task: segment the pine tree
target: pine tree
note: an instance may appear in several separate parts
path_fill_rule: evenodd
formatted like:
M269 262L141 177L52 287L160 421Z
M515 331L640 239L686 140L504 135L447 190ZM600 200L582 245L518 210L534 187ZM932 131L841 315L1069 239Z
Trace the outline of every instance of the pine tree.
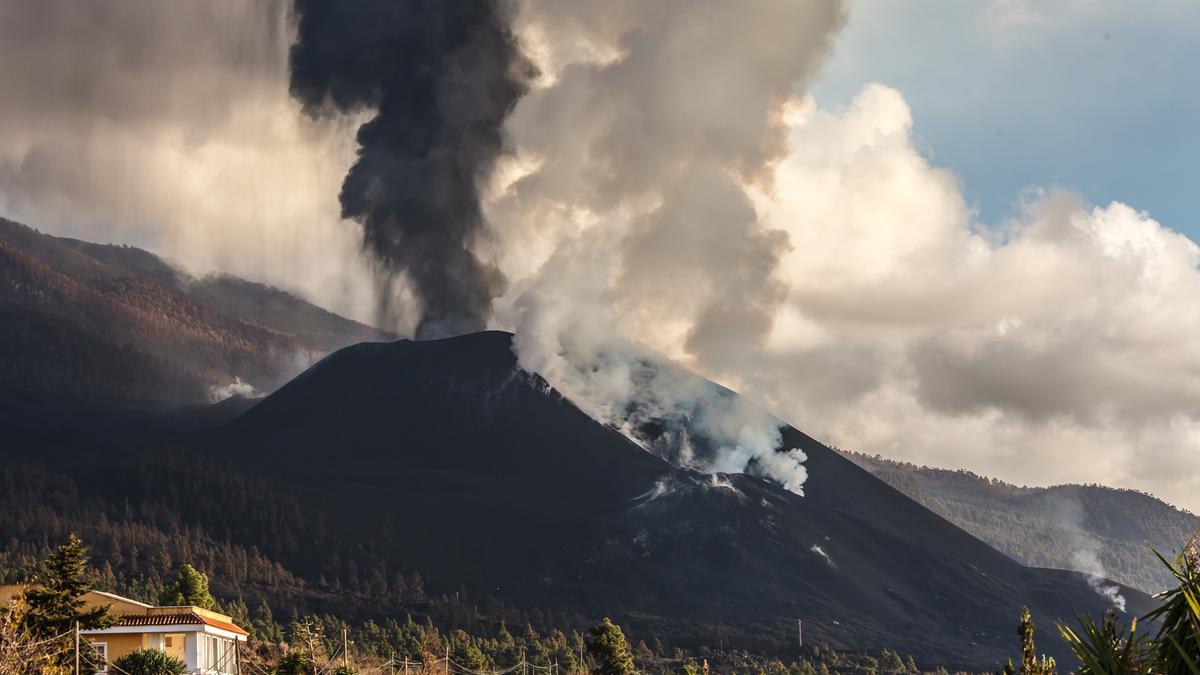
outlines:
M903 662L897 653L888 649L884 649L879 660L879 667L881 671L888 673L900 673L905 672L905 667Z
M602 675L625 675L634 673L635 669L632 655L628 644L621 629L606 616L600 624L590 629L587 644L588 652L597 663L596 671Z
M73 532L67 542L50 553L43 563L45 571L36 578L37 585L26 590L24 596L29 608L26 618L27 625L33 634L42 637L50 637L71 631L77 621L81 629L96 629L111 626L116 620L108 614L108 605L84 610L85 602L83 597L91 588L88 578L87 549Z
M167 587L162 596L161 603L167 605L192 605L207 609L212 609L216 601L209 591L207 575L188 564L184 564L180 569L174 582Z

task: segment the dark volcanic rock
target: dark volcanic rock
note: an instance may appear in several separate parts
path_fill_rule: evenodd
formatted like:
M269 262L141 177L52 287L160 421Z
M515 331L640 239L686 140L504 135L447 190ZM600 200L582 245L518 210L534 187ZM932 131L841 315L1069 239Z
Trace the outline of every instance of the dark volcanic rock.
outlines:
M1063 655L1051 625L1080 611L1101 612L1105 603L1078 574L1023 567L920 505L793 427L783 432L787 446L804 449L810 476L802 497L764 480L744 475L707 476L672 466L588 417L537 378L517 369L508 333L490 332L437 341L357 344L329 356L225 428L205 437L205 445L303 487L336 526L427 572L436 583L460 584L514 603L618 616L639 636L663 635L675 643L742 646L794 654L796 619L804 619L806 640L853 648L893 648L931 664L991 669L1018 650L1014 628L1023 604L1040 620L1043 651ZM1127 591L1131 612L1149 608L1147 596Z

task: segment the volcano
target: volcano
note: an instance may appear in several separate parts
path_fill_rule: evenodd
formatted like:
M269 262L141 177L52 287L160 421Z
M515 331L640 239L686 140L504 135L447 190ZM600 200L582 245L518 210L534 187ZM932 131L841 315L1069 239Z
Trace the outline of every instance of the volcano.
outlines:
M1015 651L1015 621L1026 604L1046 628L1079 612L1103 612L1107 603L1076 573L1025 567L928 510L794 427L783 429L784 446L805 451L809 476L803 497L761 478L740 474L706 475L671 465L585 414L538 378L518 368L508 333L486 332L435 341L357 344L324 359L228 425L202 437L209 452L226 454L255 472L269 472L301 490L343 531L427 571L433 583L458 584L509 602L617 617L637 636L660 636L676 644L705 644L796 652L798 621L803 621L805 642L860 649L894 648L927 663L966 668L993 668ZM1131 613L1150 608L1148 596L1129 591ZM1058 641L1046 638L1043 648L1054 655Z

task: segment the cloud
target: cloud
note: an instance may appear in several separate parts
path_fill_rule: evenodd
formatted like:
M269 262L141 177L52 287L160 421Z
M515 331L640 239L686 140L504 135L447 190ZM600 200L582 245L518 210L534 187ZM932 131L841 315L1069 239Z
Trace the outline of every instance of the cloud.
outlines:
M778 101L764 115L784 125L783 140L755 170L741 173L738 153L710 155L727 180L706 182L703 165L667 173L686 184L644 179L619 199L558 198L589 193L562 188L563 172L544 178L545 167L559 166L544 146L529 165L542 168L502 190L492 206L528 215L538 227L508 233L537 243L527 249L556 251L529 284L518 284L512 297L557 297L552 304L616 327L624 339L647 346L760 402L780 417L836 445L1032 483L1094 481L1146 489L1195 510L1198 479L1187 467L1200 442L1200 353L1191 337L1199 329L1200 247L1123 203L1092 207L1071 193L1050 189L1024 194L1020 216L990 229L977 221L955 177L920 154L912 134L912 114L899 91L868 84L846 109L823 109L809 97ZM566 161L576 164L589 155L575 148ZM571 169L587 184L592 166ZM514 125L532 111L517 109ZM691 161L704 153L682 152Z
M692 390L659 355L737 390L775 415L838 446L1032 483L1091 481L1142 488L1199 511L1200 475L1193 469L1200 440L1200 283L1198 246L1134 207L1115 201L1097 205L1053 187L1020 194L1021 208L1008 223L982 223L955 175L930 159L913 132L914 117L901 91L869 84L844 106L828 107L805 95L846 18L836 3L612 2L525 0L517 3L516 30L541 74L505 124L512 150L491 174L482 205L496 236L475 241L474 252L509 279L493 325L517 329L521 359L598 417L636 426L645 414L683 410L686 433L641 439L677 461L712 470L752 470L782 481L802 479L802 458L764 452L776 441L774 418L710 389ZM147 245L198 273L221 270L285 286L346 314L370 319L376 304L372 264L361 255L361 230L340 220L339 185L354 160L354 131L365 118L311 121L288 95L287 51L292 35L283 1L212 3L17 1L0 6L0 88L9 103L0 119L0 211L58 234ZM1014 39L1050 24L1021 21L1023 2L995 6ZM399 303L416 303L400 279ZM1046 143L1012 134L1003 143ZM1040 12L1055 26L1062 12ZM972 150L991 155L996 142Z
M784 150L787 128L778 112L815 73L843 19L840 4L768 2L745 6L722 1L649 3L634 1L606 3L600 13L595 3L529 0L521 5L517 24L544 76L513 111L507 127L516 154L511 173L496 188L485 209L498 234L493 256L508 279L522 279L498 306L499 324L516 328L520 361L592 413L621 427L652 450L680 464L714 471L748 471L773 478L798 492L804 480L803 453L780 447L779 421L724 393L679 376L649 349L728 370L750 365L747 357L767 336L787 290L774 273L787 247L786 234L761 222L746 185L765 178ZM651 420L668 425L667 433L649 439L639 433Z
M7 102L0 123L0 213L55 234L140 245L170 257L195 274L224 271L286 287L360 319L370 317L373 303L369 265L358 253L360 233L340 220L337 196L341 179L354 157L353 131L359 120L313 122L303 118L287 91L287 50L291 37L286 2L243 0L217 3L102 0L81 5L67 0L17 0L0 7L0 88Z

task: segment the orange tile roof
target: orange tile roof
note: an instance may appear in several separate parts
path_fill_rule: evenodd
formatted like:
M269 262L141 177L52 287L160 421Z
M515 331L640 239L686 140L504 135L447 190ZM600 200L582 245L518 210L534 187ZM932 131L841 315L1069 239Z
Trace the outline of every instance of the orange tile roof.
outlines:
M118 616L117 626L127 626L134 627L143 626L188 625L204 624L241 635L248 636L248 632L232 623L204 616L194 612L183 612L179 613L142 615L122 615Z

